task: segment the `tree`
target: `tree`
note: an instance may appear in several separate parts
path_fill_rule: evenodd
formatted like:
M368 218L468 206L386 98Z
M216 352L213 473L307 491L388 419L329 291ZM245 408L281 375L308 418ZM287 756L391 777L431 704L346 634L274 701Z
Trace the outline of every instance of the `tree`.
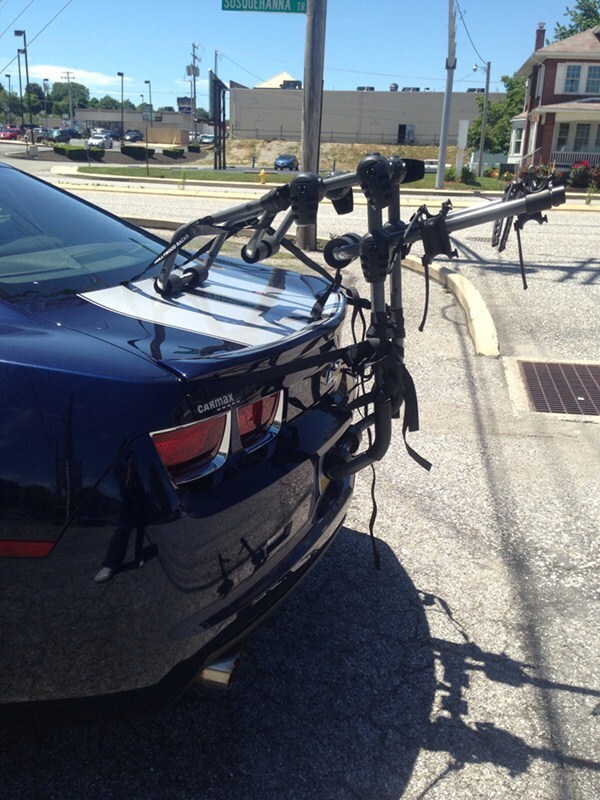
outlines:
M555 41L562 40L589 29L600 24L600 0L577 0L572 8L568 7L564 15L570 19L570 24L566 25L556 24L554 32L555 37Z
M484 148L487 152L508 152L511 134L511 119L523 111L525 99L526 85L526 79L517 75L509 76L504 75L501 79L506 89L506 99L498 102L488 102ZM470 125L467 141L467 146L473 149L479 149L481 133L482 113ZM483 112L484 97L478 94L477 99L481 112Z
M71 100L73 109L80 108L86 108L89 103L89 89L85 86L72 80L69 85L65 82L55 82L50 93L50 98L52 102L52 113L57 116L61 116L69 113L69 87L70 85Z
M28 109L28 97L31 102L31 111L33 115L38 115L44 108L44 94L42 86L37 83L30 83L25 86L23 98L25 109Z
M109 95L106 95L98 100L98 108L109 110L113 110L120 109L120 101Z

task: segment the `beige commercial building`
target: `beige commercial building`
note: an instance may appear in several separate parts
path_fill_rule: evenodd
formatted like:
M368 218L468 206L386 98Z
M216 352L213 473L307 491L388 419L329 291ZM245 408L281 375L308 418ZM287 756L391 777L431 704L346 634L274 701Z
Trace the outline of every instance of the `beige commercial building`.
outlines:
M366 88L360 91L324 91L323 96L321 139L325 142L356 142L390 144L401 143L438 144L443 110L444 93L424 91L373 91ZM261 88L250 89L232 84L230 91L230 135L237 138L300 140L303 89ZM476 91L453 92L448 139L448 145L457 144L459 122L464 119L471 123L480 113ZM490 93L489 102L505 100L505 93Z

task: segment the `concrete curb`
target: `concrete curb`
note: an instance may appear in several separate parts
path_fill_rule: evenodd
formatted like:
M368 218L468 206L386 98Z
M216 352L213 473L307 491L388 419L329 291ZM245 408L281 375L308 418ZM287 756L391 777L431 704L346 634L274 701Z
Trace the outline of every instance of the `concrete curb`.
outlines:
M481 295L469 280L445 266L439 267L432 264L429 268L429 277L439 283L454 295L465 312L470 333L476 353L487 357L498 358L500 354L498 339L494 322L490 313ZM403 260L403 266L424 274L424 268L421 262L416 259L410 257Z

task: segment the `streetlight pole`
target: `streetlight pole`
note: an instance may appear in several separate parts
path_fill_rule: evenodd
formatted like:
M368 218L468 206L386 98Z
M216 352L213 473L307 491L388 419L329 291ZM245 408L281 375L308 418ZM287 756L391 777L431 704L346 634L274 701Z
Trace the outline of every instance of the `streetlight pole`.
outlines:
M117 76L121 78L121 139L123 139L124 135L124 87L123 89L124 73L122 72L117 72Z
M487 61L485 67L477 64L473 65L473 70L476 71L480 68L484 68L486 73L486 79L484 100L484 104L482 114L482 118L480 142L479 154L478 175L480 177L482 176L483 168L483 157L486 131L488 102L489 94L490 70L491 62Z
M45 123L46 129L48 124L48 114L47 103L49 88L49 79L44 78L43 81L44 103Z
M8 115L9 117L8 122L9 126L13 125L12 124L11 98L11 74L5 74L5 76L8 80Z
M22 53L22 49L18 48L17 52L18 60L18 66L19 88L19 95L20 101L21 117L22 129L25 130L24 113L24 109L22 89L21 66L20 57Z
M29 120L31 140L33 143L33 128L31 104L29 75L28 68L28 60L26 36L25 30L15 30L13 35L23 38L23 48L25 59L26 81L26 91L29 113Z
M148 85L149 89L149 94L150 116L150 125L152 128L153 124L153 106L152 102L151 85L151 81L149 80L145 80L144 83Z

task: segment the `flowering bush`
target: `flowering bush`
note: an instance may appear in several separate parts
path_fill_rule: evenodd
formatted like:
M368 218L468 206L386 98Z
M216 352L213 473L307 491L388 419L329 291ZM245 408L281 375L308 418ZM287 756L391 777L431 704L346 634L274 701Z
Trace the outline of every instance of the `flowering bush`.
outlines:
M586 188L590 185L591 179L590 163L584 160L579 162L575 162L571 167L568 179L568 184L573 187Z
M597 167L592 168L590 172L591 184L596 189L600 190L600 166L595 166Z
M539 164L536 168L536 175L540 177L548 177L555 181L560 178L560 173L553 164Z

